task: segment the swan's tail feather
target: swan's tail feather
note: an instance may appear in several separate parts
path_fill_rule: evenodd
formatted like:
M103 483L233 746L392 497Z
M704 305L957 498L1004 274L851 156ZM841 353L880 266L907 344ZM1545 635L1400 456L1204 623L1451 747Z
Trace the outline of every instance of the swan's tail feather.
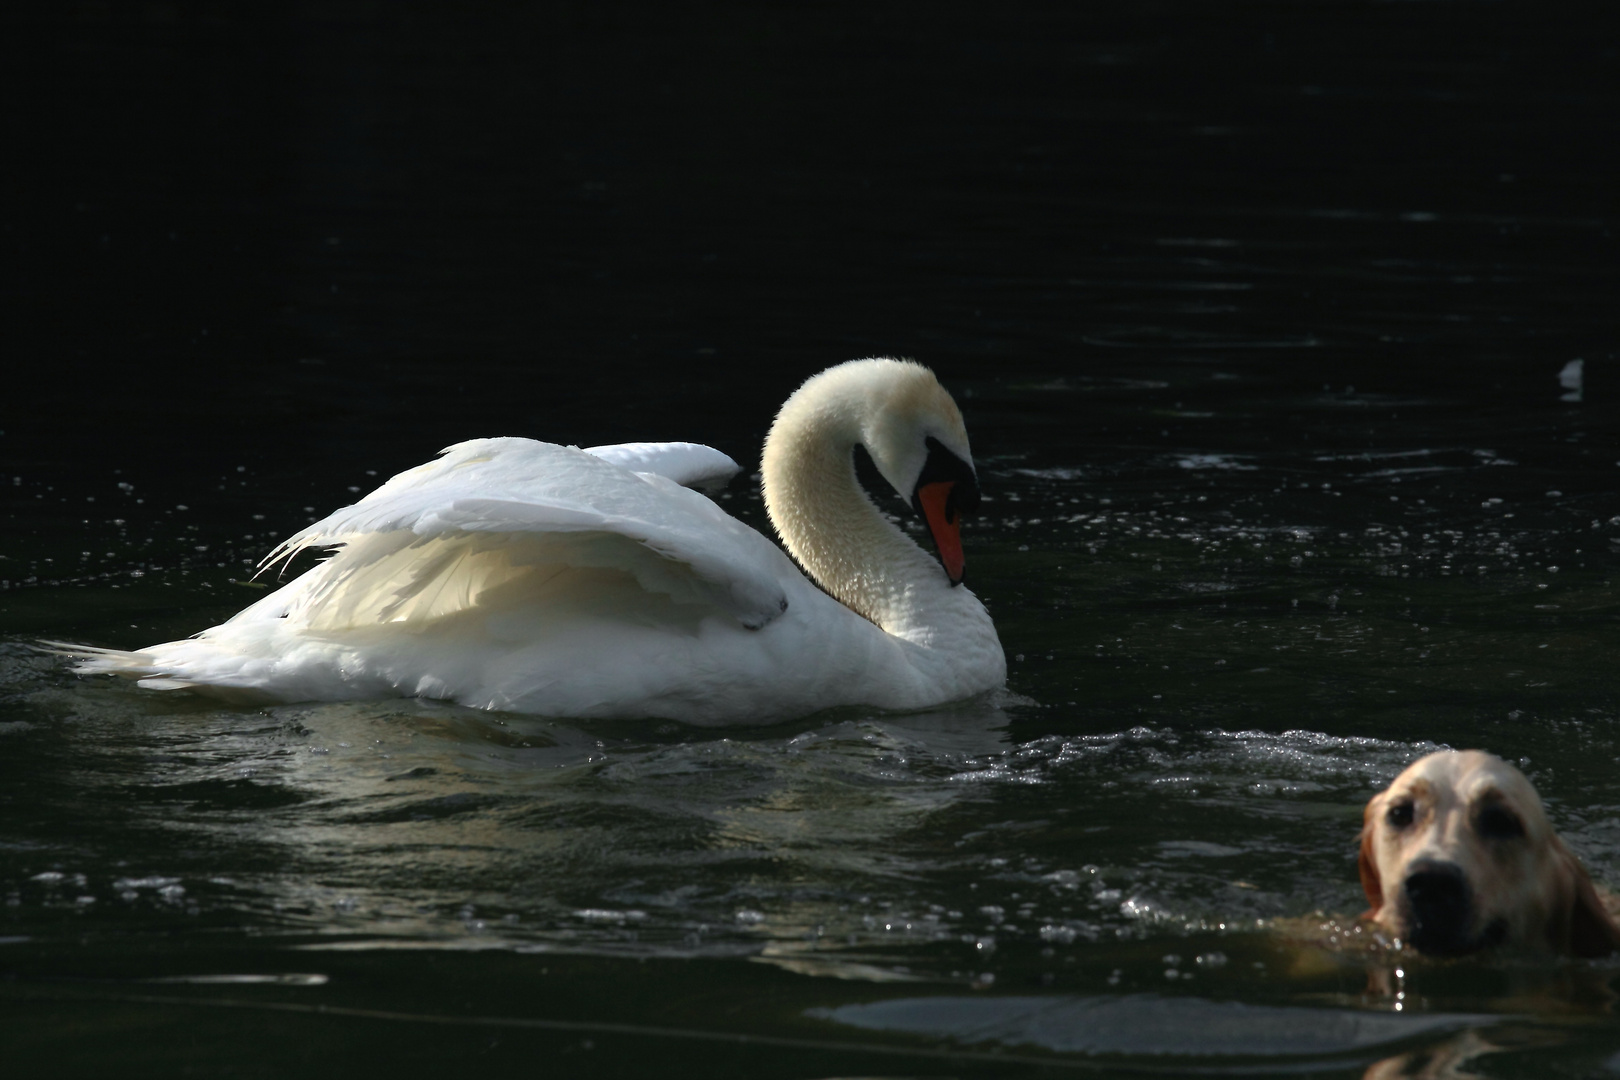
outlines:
M77 660L72 669L78 675L107 674L139 680L143 688L166 690L195 688L197 684L174 676L172 672L164 671L149 653L96 647L53 640L42 640L33 647L48 654L73 658Z

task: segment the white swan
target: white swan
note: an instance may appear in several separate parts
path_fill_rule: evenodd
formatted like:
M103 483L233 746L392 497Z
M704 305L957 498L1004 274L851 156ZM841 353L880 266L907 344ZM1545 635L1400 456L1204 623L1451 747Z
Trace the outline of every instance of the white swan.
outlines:
M767 510L785 545L815 581L808 580L775 545L684 485L725 481L739 468L721 452L694 444L629 444L583 450L510 437L463 442L286 540L265 561L271 566L308 547L335 547L328 559L223 623L193 637L130 652L49 643L81 659L76 671L136 677L145 688L189 690L244 702L423 696L472 706L562 717L660 717L702 725L770 721L846 704L913 710L967 697L1004 683L1005 659L988 612L965 587L958 512L973 509L979 495L965 428L955 403L929 370L908 360L870 359L841 364L809 379L785 402L766 439L762 467ZM939 552L937 563L880 513L857 482L852 452L863 445L884 478L924 516Z

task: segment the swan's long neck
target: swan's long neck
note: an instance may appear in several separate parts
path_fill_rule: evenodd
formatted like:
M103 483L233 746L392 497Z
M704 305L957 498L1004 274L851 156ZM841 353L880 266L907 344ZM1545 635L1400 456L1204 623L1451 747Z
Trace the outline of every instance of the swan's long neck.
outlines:
M852 451L860 440L867 403L850 395L797 395L783 407L767 439L761 464L766 509L786 548L830 595L890 633L904 635L909 629L931 624L931 614L941 607L957 607L972 596L950 586L939 563L884 517L857 482Z

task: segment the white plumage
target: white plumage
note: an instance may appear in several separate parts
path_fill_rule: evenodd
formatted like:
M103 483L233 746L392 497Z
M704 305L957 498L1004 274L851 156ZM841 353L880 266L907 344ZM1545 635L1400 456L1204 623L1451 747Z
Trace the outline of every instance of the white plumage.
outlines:
M269 568L308 547L334 547L331 557L223 623L188 639L130 652L58 646L84 658L77 671L132 676L151 689L184 689L245 702L424 696L488 708L567 717L662 717L700 724L762 722L847 704L915 710L1000 686L1006 663L983 605L874 508L855 480L851 453L860 441L902 496L922 484L929 444L973 485L966 436L954 404L926 369L904 361L870 360L841 365L807 382L785 405L767 441L764 470L768 508L784 542L822 587L806 578L774 544L686 485L723 484L739 467L720 451L690 443L634 443L583 450L512 437L461 442L288 539L265 560Z

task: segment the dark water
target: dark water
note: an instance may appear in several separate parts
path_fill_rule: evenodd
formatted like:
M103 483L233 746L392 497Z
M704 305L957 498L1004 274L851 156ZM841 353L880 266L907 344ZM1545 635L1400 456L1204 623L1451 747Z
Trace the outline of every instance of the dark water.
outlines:
M0 1041L8 1061L75 1075L333 1075L364 1070L785 1077L1103 1074L1588 1076L1620 1072L1614 964L1372 959L1302 945L1299 925L1362 910L1353 857L1361 804L1411 760L1438 746L1481 746L1521 763L1597 879L1620 886L1615 657L1619 536L1613 43L1528 4L1254 4L1137 4L1119 10L709 6L700 13L554 6L524 14L345 5L302 13L93 3L7 25L7 308L7 389L0 405ZM247 567L284 535L455 439L509 433L577 443L676 438L710 442L751 466L774 407L804 376L840 360L886 352L931 363L964 406L987 498L967 537L971 581L993 610L1012 664L1008 698L904 717L854 711L726 732L655 723L570 724L407 701L236 710L74 677L26 645L39 636L131 647L194 633L255 598ZM749 483L726 505L762 524Z

